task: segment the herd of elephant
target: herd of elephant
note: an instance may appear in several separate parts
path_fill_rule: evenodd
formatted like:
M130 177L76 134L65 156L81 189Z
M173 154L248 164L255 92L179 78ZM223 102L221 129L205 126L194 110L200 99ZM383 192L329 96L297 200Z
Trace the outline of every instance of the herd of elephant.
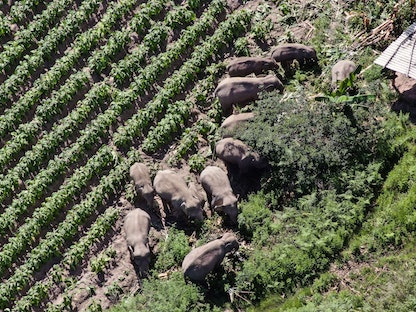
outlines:
M191 221L204 221L204 197L197 193L196 189L190 188L182 176L172 169L159 170L156 174L152 184L149 171L146 165L142 163L134 163L130 169L130 176L134 183L136 191L147 203L150 208L154 206L154 192L169 206L172 213L181 215ZM223 259L227 253L238 249L239 245L236 236L231 233L226 233L220 238L192 250L184 259L182 265L184 275L193 281L202 282L207 274L211 272ZM233 225L237 223L238 210L237 205L238 199L232 189L226 172L217 166L207 166L201 173L199 177L202 186L210 200L211 211L222 213ZM135 208L128 213L124 220L124 229L127 244L132 260L139 272L144 273L149 270L150 258L150 251L148 241L148 236L150 228L150 217L147 212L139 208Z
M221 125L221 129L229 129L254 117L254 113L231 114L235 105L241 105L256 99L261 91L268 91L276 89L283 92L283 84L274 74L262 75L266 72L277 68L279 62L284 70L295 60L302 65L317 61L316 53L313 47L297 44L282 44L273 49L270 57L241 57L233 59L227 66L228 77L223 79L214 91L214 95L219 99L224 115L228 116ZM203 208L204 200L195 190L190 188L180 174L171 169L159 170L156 174L152 183L149 171L146 165L142 163L135 163L130 169L130 176L134 183L136 191L147 203L150 208L154 206L154 192L170 207L173 212L179 213L190 220L202 221L204 217L204 212ZM226 254L239 248L237 237L232 233L227 232L220 238L194 249L183 259L182 266L184 276L195 282L202 282L209 273L222 262ZM238 208L237 203L238 199L231 186L227 173L218 166L208 166L200 173L199 180L206 193L212 211L221 213L233 224L237 223ZM139 207L129 212L124 219L124 229L128 248L133 262L138 270L143 273L148 271L150 262L150 251L148 241L148 236L150 228L150 215ZM251 170L262 169L267 166L267 161L251 150L244 142L224 135L222 139L216 143L215 150L216 156L227 164L237 166L241 175ZM332 83L346 78L357 68L351 60L341 60L332 67Z
M283 91L284 87L282 83L276 75L272 74L264 75L268 70L276 70L280 65L286 72L295 59L300 66L304 66L314 64L318 61L315 49L312 47L297 43L288 43L276 46L271 51L270 56L266 57L261 57L257 56L251 57L238 57L229 62L226 69L229 76L220 82L214 92L214 96L218 97L224 114L227 115L231 114L233 110L233 105L243 105L257 99L260 92L276 90ZM331 71L332 79L332 85L335 86L336 82L343 80L348 77L350 73L355 71L356 67L355 62L348 60L340 60L333 66Z

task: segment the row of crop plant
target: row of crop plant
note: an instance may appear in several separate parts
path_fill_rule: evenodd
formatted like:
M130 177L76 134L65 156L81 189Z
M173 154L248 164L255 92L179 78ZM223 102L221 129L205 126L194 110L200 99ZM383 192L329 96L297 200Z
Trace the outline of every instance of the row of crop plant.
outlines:
M14 105L12 109L6 111L4 115L0 116L0 135L4 137L8 131L14 128L32 106L37 103L33 94L41 95L42 90L50 90L57 84L63 75L71 69L80 57L88 52L91 45L94 34L102 36L103 32L100 30L93 30L86 33L81 34L73 46L72 50L59 60L48 72L43 75L35 82L35 86ZM18 153L34 139L46 122L50 122L61 110L56 109L57 106L52 96L43 101L37 108L35 114L36 118L29 124L21 124L17 130L12 133L12 139L6 143L6 150L0 154L0 163L3 167L10 161L12 157ZM144 4L135 16L138 20L147 19L156 14L162 9L160 1L155 1ZM69 77L65 85L61 86L59 90L55 96L60 96L69 101L68 95L72 93L72 88L65 86L74 84L70 81L79 81L81 75L87 77L87 73L77 72ZM67 101L61 101L55 100L61 104L57 107L63 109ZM77 84L79 88L86 86L88 82L82 79L83 83ZM141 24L142 30L147 24ZM147 41L142 43L147 46ZM46 87L45 88L45 84L50 84ZM91 36L87 35L91 32ZM107 16L106 14L103 19Z
M45 65L45 60L51 57L57 50L60 44L62 44L65 40L70 38L80 31L80 26L89 20L97 10L101 2L97 0L85 0L79 8L68 13L65 19L56 27L50 30L46 36L38 42L38 45L36 49L31 51L18 65L15 69L13 74L9 75L5 81L0 86L0 101L3 103L11 102L13 97L22 87L27 80L41 67Z
M49 28L54 26L60 19L74 1L72 0L54 0L48 4L46 8L40 14L36 15L33 21L28 24L26 28L19 29L14 35L13 39L3 45L3 49L0 55L0 72L4 71L7 72L12 68L13 64L21 58L28 49L47 34ZM16 23L25 18L25 10L22 10L20 6L14 5L11 9L8 16L3 16L5 26L10 30L10 20Z
M14 272L0 287L1 307L10 306L20 291L31 283L31 276L52 256L61 254L62 250L72 239L77 232L79 225L86 221L97 208L97 205L101 205L105 200L118 192L124 185L128 170L131 164L138 159L133 152L133 157L130 153L127 159L122 158L112 171L105 177L101 178L99 185L86 195L86 199L69 210L64 221L54 230L49 232L44 239L40 239L40 243L25 257L25 263L18 267ZM176 73L185 73L185 80L177 80L179 84L173 83L174 79L163 89L158 92L162 94L175 94L174 89L186 83L190 77L195 77L200 70L193 67L198 65L203 68L208 60L227 42L231 41L235 35L241 33L241 27L247 25L249 14L245 11L241 11L228 17L226 21L220 24L209 44L203 44L192 55L189 61L184 64ZM135 87L119 94L107 110L87 126L80 138L73 144L81 151L80 141L86 145L96 144L97 135L105 134L107 127L112 123L135 96L134 91L141 91ZM73 147L63 151L70 158L80 159L73 152ZM156 106L154 111L148 111L149 116L155 116L161 112ZM96 131L87 131L88 127L97 127ZM104 116L113 120L109 123L106 118L100 116ZM148 120L153 121L153 118Z
M74 42L71 47L63 57L59 58L50 70L43 74L34 82L33 87L20 98L10 109L6 110L4 115L0 116L0 124L1 134L16 126L28 110L37 103L41 96L46 94L55 88L65 74L69 73L83 56L88 55L91 51L105 35L109 33L114 25L121 20L124 15L133 8L135 1L131 0L123 0L119 2L113 2L106 12L102 19L92 28L79 35ZM45 54L38 47L28 59L21 62L16 69L14 74L9 77L0 87L0 99L6 102L10 95L14 93L35 70L44 63ZM45 46L49 46L48 51L51 53L55 50L57 45L65 34L69 35L71 31L66 24L61 24L59 28L55 28L47 35L53 39L47 40ZM77 11L80 15L71 17L79 22L76 23L67 17L68 21L67 24L71 24L71 28L74 32L83 20L84 23L94 12L99 3L92 0L90 4L85 9L82 14ZM53 31L54 29L59 35L54 35ZM35 52L39 50L39 54ZM50 46L51 43L54 47Z

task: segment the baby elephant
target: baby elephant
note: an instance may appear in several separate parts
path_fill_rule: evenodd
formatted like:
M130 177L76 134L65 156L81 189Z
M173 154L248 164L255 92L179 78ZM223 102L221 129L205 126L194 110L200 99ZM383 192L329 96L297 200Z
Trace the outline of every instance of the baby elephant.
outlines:
M239 125L254 118L254 113L250 112L246 112L246 113L233 114L226 118L222 123L220 127L223 131L223 137L226 137L231 135L226 133L230 131L231 131Z
M257 75L265 72L268 70L274 69L278 67L277 63L271 58L267 57L239 57L230 61L227 66L226 70L231 77L235 77L238 76L243 77L253 73Z
M130 177L134 183L136 192L145 199L149 207L153 207L154 197L154 192L151 181L150 176L149 170L145 164L136 162L130 168L130 173L129 171Z
M249 147L243 142L237 139L231 138L225 138L219 141L218 141L215 147L215 151L218 158L229 164L237 165L241 173L245 173L249 171L254 168L259 169L264 169L267 165L267 161L259 156L257 153L250 151Z
M349 60L341 60L336 63L332 68L331 72L332 78L332 85L335 86L337 82L337 81L341 81L349 77L350 73L352 73L356 70L356 66L354 62Z
M270 91L276 89L283 91L283 85L277 77L273 75L269 75L262 77L232 77L226 78L220 82L214 91L214 96L218 97L222 107L224 114L228 115L232 112L233 104L237 105L245 104L253 100L258 99L258 96L261 91Z
M148 243L148 235L150 228L150 216L143 209L136 208L131 211L125 216L124 221L124 231L126 236L126 240L130 255L132 261L138 270L142 275L146 274L149 268L150 258L150 251Z
M227 175L221 168L214 166L208 166L200 173L200 180L202 185L208 196L211 196L211 208L215 211L219 211L225 213L230 219L233 224L237 223L237 216L238 212L237 203L237 198L234 194L232 189Z
M203 212L201 199L192 191L188 187L186 183L181 176L174 171L169 169L167 170L162 170L157 172L153 184L156 191L162 199L170 203L176 212L180 210L190 219L201 221L203 220Z
M206 276L218 266L223 260L226 254L226 253L238 250L239 246L236 236L231 233L226 233L219 239L217 239L194 249L189 253L185 257L182 264L182 268L184 275L194 282L203 282Z

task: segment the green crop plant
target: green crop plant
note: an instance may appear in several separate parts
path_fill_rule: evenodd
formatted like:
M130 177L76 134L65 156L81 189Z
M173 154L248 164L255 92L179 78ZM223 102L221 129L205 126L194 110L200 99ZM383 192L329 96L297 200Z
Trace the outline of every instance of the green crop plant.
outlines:
M95 257L95 258L91 259L90 263L91 271L97 274L100 274L104 272L110 265L114 258L116 254L116 251L110 246Z

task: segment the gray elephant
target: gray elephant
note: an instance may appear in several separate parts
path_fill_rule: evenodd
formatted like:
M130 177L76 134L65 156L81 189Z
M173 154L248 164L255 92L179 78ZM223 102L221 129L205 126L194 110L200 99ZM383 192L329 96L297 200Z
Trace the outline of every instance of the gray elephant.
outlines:
M274 75L269 75L262 77L230 77L226 78L220 82L214 91L214 96L218 97L223 111L225 115L229 115L232 112L233 104L238 105L246 104L251 101L258 99L259 93L262 91L270 91L276 89L283 91L283 85L279 79Z
M234 194L232 189L227 175L221 168L214 166L208 166L200 173L200 180L203 187L207 194L207 195L211 197L211 208L215 211L219 211L225 213L230 219L233 224L237 223L237 216L238 212L237 203L237 198Z
M187 219L202 221L203 219L203 212L201 200L194 191L190 190L182 177L173 170L169 169L158 171L154 179L153 185L158 195L165 201L171 204L171 205L175 211L181 211L189 218Z
M317 62L317 57L315 49L311 46L307 46L303 44L295 43L284 43L286 44L281 44L277 46L272 49L271 56L276 62L280 62L283 68L287 69L294 60L298 61L300 65L303 65L314 62Z
M230 164L237 165L241 173L245 173L253 169L262 169L267 166L267 162L264 158L260 157L258 153L251 151L249 147L245 143L240 140L232 138L224 138L217 142L215 148L215 152L218 158L222 159L225 163Z
M141 274L145 274L149 270L150 256L150 251L148 241L148 236L150 228L150 217L148 213L141 209L137 208L130 211L125 217L123 226L128 249L130 253L130 256L132 261Z
M353 61L347 60L340 60L333 66L331 70L332 85L334 88L337 82L337 81L341 81L349 77L350 73L353 73L356 69L356 65Z
M149 170L145 164L136 162L130 168L129 174L134 183L136 192L145 199L149 207L153 207L154 199L154 192L150 176Z
M232 60L227 64L226 70L231 77L243 77L253 73L257 75L276 68L279 66L272 58L268 57L259 57L253 56L255 57L239 57Z
M235 235L231 233L225 233L222 238L214 240L206 244L196 248L186 255L182 263L182 268L185 277L189 278L192 282L203 282L206 276L216 268L223 260L226 254L239 249L239 244Z
M237 126L242 124L254 118L254 113L252 112L247 112L245 113L233 114L226 118L222 123L220 127L223 131L223 137L228 137L231 135L227 132L231 131L237 127Z

